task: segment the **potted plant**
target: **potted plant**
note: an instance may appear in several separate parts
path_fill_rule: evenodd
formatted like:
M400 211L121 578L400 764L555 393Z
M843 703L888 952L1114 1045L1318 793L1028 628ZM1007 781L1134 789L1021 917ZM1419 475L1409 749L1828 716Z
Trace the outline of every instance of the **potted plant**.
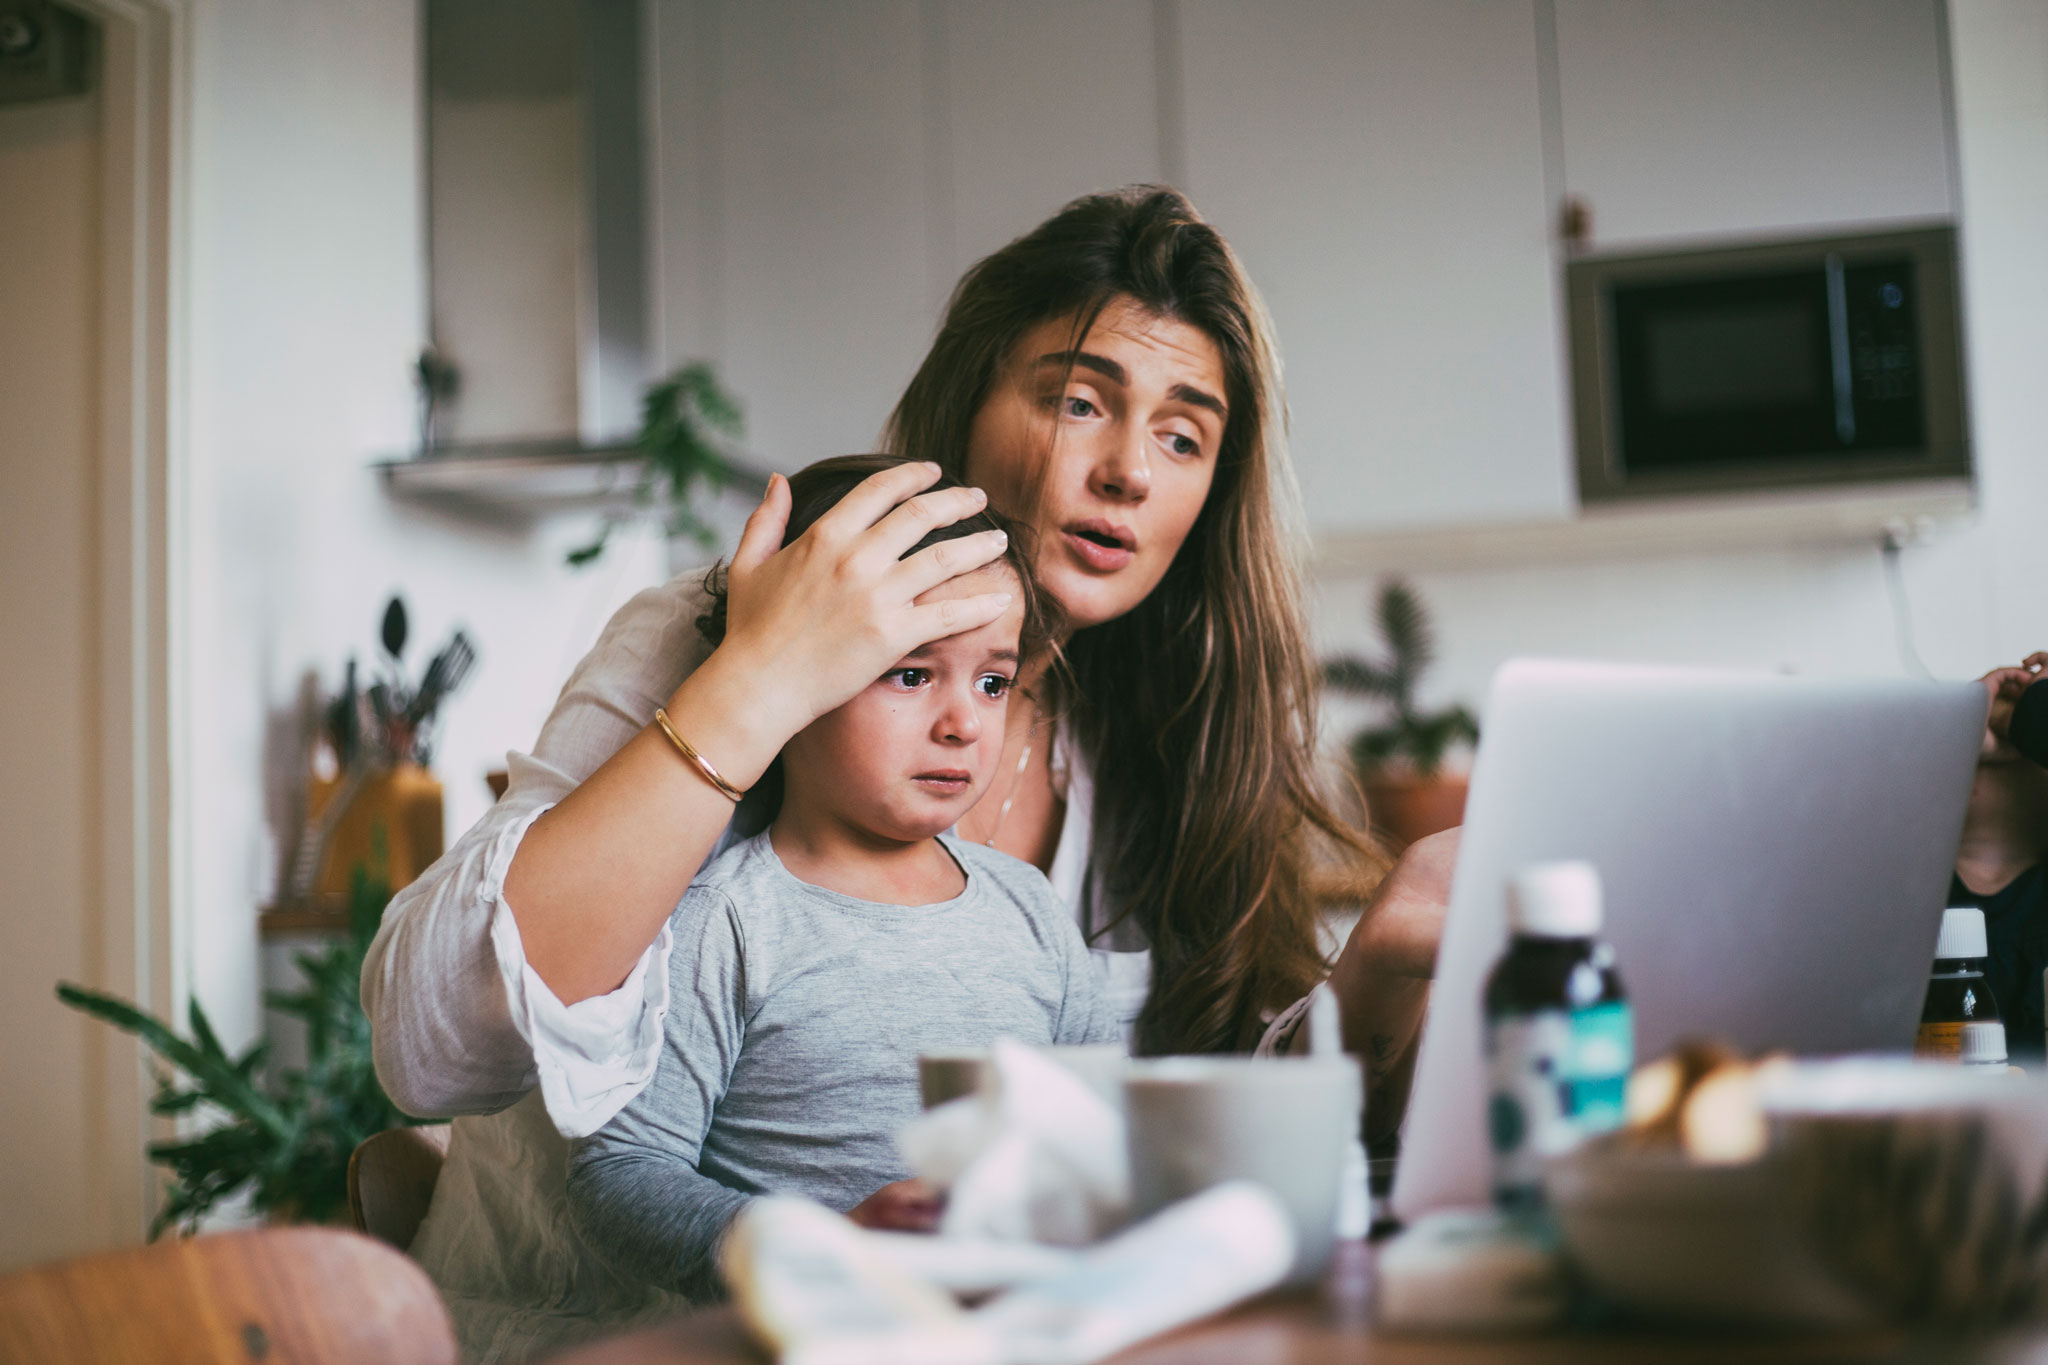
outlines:
M1324 684L1339 692L1370 698L1383 704L1388 712L1383 723L1360 730L1350 741L1350 754L1362 784L1372 824L1400 846L1461 823L1468 779L1443 772L1444 761L1454 750L1477 743L1478 725L1472 713L1461 704L1428 713L1417 708L1414 695L1419 680L1435 660L1433 633L1425 606L1411 587L1399 578L1387 578L1381 585L1373 615L1387 654L1379 660L1344 654L1324 661Z
M59 1000L138 1038L159 1058L152 1113L167 1117L204 1116L212 1122L147 1146L149 1157L171 1173L165 1199L150 1230L152 1239L171 1227L195 1232L204 1216L232 1197L246 1194L249 1208L275 1222L335 1222L347 1215L347 1162L358 1143L385 1129L421 1123L399 1111L379 1085L372 1061L370 1028L359 999L362 964L389 897L385 884L359 865L349 895L348 937L296 957L305 982L297 991L267 993L269 1007L301 1019L306 1028L306 1061L303 1069L268 1066L269 1045L261 1041L234 1057L224 1049L196 998L188 1009L189 1039L120 998L65 983L56 987Z
M410 626L402 598L393 596L385 609L380 634L385 656L374 682L359 688L356 659L349 659L342 688L319 719L321 748L308 780L307 820L284 871L284 904L301 908L348 893L353 868L371 861L373 840L381 840L380 866L395 887L404 887L443 852L443 792L429 769L442 705L465 684L478 658L468 635L458 628L414 684L403 662Z
M722 386L709 364L694 361L649 387L643 395L641 428L636 439L642 463L634 497L643 515L659 498L667 504L666 530L670 537L688 536L707 546L715 534L696 509L698 487L715 493L731 472L719 441L738 437L744 429L740 403ZM567 553L570 566L589 565L603 554L612 532L631 515L610 514L603 519L593 540Z

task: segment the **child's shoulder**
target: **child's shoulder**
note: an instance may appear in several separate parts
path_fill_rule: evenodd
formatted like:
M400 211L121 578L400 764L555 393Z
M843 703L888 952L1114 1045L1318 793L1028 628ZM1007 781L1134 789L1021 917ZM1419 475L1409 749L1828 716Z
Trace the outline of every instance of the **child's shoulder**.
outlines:
M761 883L772 877L774 869L772 854L764 854L765 834L737 839L718 847L693 880L676 912L680 914L690 902L716 899L731 904L745 903L758 898Z
M1050 914L1062 918L1071 918L1071 914L1042 872L1033 864L982 844L960 839L955 836L941 836L945 845L971 876L981 881L996 895L1015 902L1029 912Z

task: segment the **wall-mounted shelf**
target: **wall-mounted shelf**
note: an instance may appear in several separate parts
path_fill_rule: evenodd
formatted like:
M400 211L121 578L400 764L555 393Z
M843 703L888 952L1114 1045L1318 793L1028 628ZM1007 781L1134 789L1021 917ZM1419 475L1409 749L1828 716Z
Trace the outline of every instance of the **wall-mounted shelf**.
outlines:
M642 464L638 448L629 442L591 446L573 440L494 443L440 448L428 454L380 461L375 465L394 497L526 517L571 510L621 510L634 504ZM766 478L744 468L733 468L727 486L758 495L766 488Z
M1973 486L1967 479L1919 484L1818 490L1723 498L1695 497L1664 502L1595 507L1555 520L1477 524L1353 534L1322 533L1315 536L1315 567L1330 575L1498 569L1604 560L1640 559L1804 546L1874 544L1885 526L1902 525L1915 535L1966 520L1976 507Z
M451 504L529 516L564 510L621 508L631 504L638 483L641 460L637 449L629 443L593 446L565 440L489 444L446 448L417 456L379 461L376 466L390 491L400 497L432 503Z

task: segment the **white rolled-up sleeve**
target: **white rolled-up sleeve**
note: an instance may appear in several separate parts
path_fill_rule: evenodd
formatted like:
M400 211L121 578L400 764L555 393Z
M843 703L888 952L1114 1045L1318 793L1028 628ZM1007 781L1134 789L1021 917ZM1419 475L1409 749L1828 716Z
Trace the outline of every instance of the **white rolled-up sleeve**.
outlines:
M669 967L673 936L666 924L618 989L566 1006L527 962L515 915L502 895L502 868L495 881L491 922L491 942L513 1025L531 1050L537 1081L551 1120L566 1139L591 1135L617 1113L652 1079L659 1056L670 993Z
M566 1137L593 1133L652 1079L668 1003L671 936L665 926L621 985L609 994L564 1006L527 963L514 909L504 898L504 880L524 836L535 821L633 737L709 651L694 625L706 604L699 575L690 574L640 594L619 611L568 681L531 754L510 753L507 795L416 881L394 897L363 967L362 991L379 1079L400 1109L423 1118L494 1112L508 1107L538 1085L554 1123Z

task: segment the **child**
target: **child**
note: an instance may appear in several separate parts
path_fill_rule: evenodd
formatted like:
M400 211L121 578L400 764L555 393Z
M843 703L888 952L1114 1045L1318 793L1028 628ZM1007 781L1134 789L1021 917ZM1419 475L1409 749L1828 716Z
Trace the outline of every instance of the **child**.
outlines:
M1007 700L1022 658L1045 646L1048 632L1025 553L1014 537L1005 558L926 593L926 600L1010 590L1016 600L998 622L917 649L860 694L795 736L745 805L779 802L779 810L739 812L773 824L712 858L674 912L671 993L662 1059L651 1085L598 1133L574 1146L568 1179L570 1209L587 1241L620 1270L702 1301L719 1296L714 1251L735 1214L757 1192L797 1193L874 1222L903 1221L915 1212L892 1134L919 1110L916 1057L923 1051L988 1045L998 1034L1043 1044L1117 1042L1119 1033L1072 915L1033 866L945 833L997 780ZM891 457L861 456L822 461L792 477L791 540ZM932 533L922 545L1006 526L987 512ZM698 624L715 643L722 635L724 596L713 572L714 609Z

